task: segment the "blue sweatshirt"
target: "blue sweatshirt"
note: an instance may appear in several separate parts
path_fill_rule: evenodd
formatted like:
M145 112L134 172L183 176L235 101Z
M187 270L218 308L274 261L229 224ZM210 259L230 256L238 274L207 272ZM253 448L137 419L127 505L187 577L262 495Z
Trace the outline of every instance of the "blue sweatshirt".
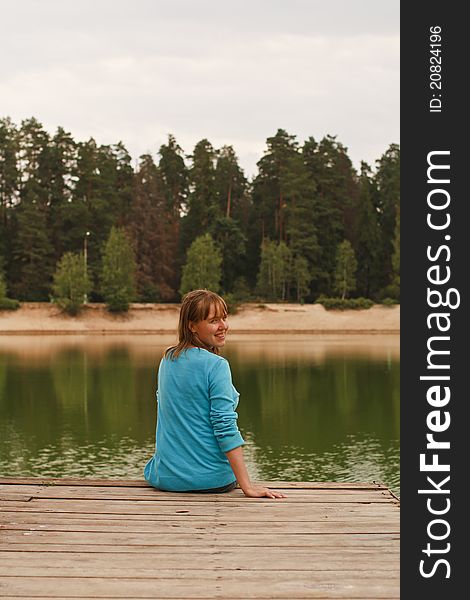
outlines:
M225 453L245 443L238 429L236 408L238 404L239 394L233 385L228 360L201 348L189 348L173 360L164 357L159 365L157 398L158 410L155 453L144 469L145 479L154 487L169 491L190 491L222 487L234 481L235 477Z

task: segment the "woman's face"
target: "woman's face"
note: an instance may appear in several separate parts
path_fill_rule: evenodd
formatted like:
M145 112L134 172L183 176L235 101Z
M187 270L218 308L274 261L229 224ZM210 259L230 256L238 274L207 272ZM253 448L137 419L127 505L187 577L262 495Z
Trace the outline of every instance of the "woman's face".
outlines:
M190 327L192 332L197 334L198 338L205 344L210 347L222 348L225 344L225 339L228 328L227 316L218 314L214 305L211 306L208 316L205 320L197 322L191 322Z

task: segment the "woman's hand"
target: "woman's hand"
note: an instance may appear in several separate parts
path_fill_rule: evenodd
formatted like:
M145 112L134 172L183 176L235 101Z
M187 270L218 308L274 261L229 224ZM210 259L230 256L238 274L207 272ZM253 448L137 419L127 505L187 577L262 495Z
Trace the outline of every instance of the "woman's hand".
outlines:
M252 486L242 490L246 497L258 498L263 497L273 498L271 499L280 498L285 498L285 495L281 493L271 489L260 486Z

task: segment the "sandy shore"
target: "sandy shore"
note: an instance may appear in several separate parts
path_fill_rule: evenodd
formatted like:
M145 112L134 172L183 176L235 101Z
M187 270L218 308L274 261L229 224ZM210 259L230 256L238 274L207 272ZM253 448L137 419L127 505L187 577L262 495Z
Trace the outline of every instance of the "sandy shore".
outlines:
M177 328L179 304L133 304L128 314L120 315L110 315L101 304L90 304L78 317L70 317L60 312L56 305L41 303L25 303L16 311L0 311L0 334L75 334L95 333L99 334L136 333L140 334L169 333L173 334ZM229 317L229 322L232 333L385 333L398 333L400 328L400 306L386 307L378 305L366 310L328 311L320 305L276 304L247 304L240 307L238 313Z

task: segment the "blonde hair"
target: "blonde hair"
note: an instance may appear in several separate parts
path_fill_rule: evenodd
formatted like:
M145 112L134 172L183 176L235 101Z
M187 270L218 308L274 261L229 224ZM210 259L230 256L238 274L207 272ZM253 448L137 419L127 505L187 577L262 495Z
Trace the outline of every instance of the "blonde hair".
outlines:
M178 329L178 344L165 350L164 355L165 358L175 359L186 349L193 346L202 348L219 355L219 348L208 346L200 340L196 333L191 331L190 324L199 322L208 318L211 307L214 306L216 312L216 316L226 318L228 311L227 306L223 298L214 292L204 289L198 289L187 293L183 298L180 310Z

